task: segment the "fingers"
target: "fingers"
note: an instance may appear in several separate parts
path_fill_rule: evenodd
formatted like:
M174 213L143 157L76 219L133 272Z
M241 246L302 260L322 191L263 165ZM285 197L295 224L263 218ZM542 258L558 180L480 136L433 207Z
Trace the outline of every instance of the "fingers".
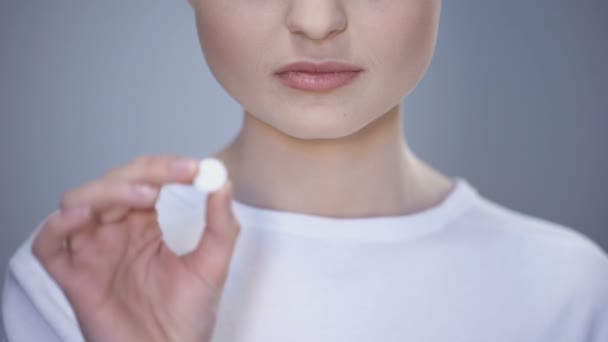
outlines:
M166 183L192 183L198 171L198 161L190 158L166 155L158 156L144 156L136 158L130 163L110 171L102 178L88 183L65 194L61 202L61 209L66 209L78 206L90 206L100 223L107 223L116 222L124 218L130 209L149 209L154 207L162 185Z
M168 183L192 183L198 170L198 161L194 159L190 158L168 155L161 155L157 156L142 156L135 159L130 163L124 166L114 169L106 174L106 178L116 179L120 179L142 183L152 184L159 186Z
M63 210L79 206L89 206L94 212L99 213L116 206L132 207L138 209L147 208L154 205L160 190L159 188L146 184L138 184L116 179L99 179L64 194L60 207Z
M232 209L232 184L228 180L221 189L208 195L206 213L206 227L203 235L196 249L190 253L183 256L184 262L196 272L203 279L217 290L223 288L226 279L238 236L240 232L240 225Z
M78 232L88 225L93 220L91 208L85 207L79 207L61 211L57 210L50 215L42 228L34 240L32 246L32 252L51 274L60 273L69 261L68 249L65 243L66 239L69 236Z

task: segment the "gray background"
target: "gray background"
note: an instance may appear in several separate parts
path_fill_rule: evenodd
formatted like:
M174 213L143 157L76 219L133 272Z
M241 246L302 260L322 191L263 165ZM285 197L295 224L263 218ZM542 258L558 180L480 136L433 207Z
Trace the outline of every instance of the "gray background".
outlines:
M164 153L205 156L223 145L237 132L241 119L240 107L217 84L204 63L195 30L193 16L186 0L174 1L145 0L133 1L0 0L0 199L0 274L4 273L8 258L41 220L57 206L64 191L100 176L104 172L141 154ZM608 207L606 202L608 166L608 67L608 2L604 0L461 0L444 2L438 46L429 73L405 102L405 129L410 143L418 155L448 175L465 177L485 196L511 208L575 228L608 249Z

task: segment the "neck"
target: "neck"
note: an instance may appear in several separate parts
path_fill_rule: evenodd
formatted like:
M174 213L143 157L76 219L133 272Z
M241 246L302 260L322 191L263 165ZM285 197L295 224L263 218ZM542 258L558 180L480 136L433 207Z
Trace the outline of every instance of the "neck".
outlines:
M452 181L431 168L414 156L407 146L402 127L401 105L398 105L359 131L343 138L310 140L300 139L286 135L246 112L240 132L228 146L214 155L225 163L234 187L234 199L242 203L263 208L334 217L363 217L401 215L417 212L438 204L453 188Z

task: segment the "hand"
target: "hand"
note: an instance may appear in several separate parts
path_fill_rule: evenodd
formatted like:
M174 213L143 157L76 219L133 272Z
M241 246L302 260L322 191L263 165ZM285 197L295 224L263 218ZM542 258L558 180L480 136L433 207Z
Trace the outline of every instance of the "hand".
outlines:
M240 227L231 207L232 186L229 180L219 191L208 195L205 231L196 249L188 254L179 257L164 243L154 207L162 185L166 183L192 184L198 170L197 160L190 160L191 166L174 167L180 158L169 156L149 156L138 158L125 166L112 170L101 178L65 193L61 202L61 208L50 216L33 242L33 253L62 289L73 308L84 337L90 342L210 341L212 335L220 299Z

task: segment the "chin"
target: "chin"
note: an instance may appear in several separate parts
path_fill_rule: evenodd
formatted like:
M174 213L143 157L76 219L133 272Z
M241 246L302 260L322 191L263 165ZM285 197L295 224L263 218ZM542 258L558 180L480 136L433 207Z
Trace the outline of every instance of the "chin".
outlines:
M297 139L306 140L334 140L342 138L348 136L353 132L348 132L333 130L326 129L322 131L317 129L318 130L310 129L298 129L300 128L289 131L283 131L283 133Z
M348 114L344 111L330 110L317 110L289 113L286 115L278 117L272 126L276 129L287 135L295 138L308 140L319 139L337 139L345 137L354 133L366 125L360 124L354 118L352 114Z

